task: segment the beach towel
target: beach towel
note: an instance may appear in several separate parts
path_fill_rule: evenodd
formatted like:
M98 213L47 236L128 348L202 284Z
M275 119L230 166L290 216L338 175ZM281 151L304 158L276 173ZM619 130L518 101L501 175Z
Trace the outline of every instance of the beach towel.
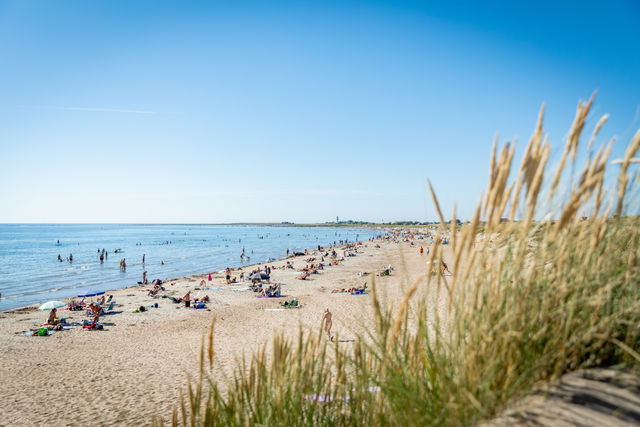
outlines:
M266 311L285 311L285 309L283 308L266 308L262 310Z
M57 331L50 330L52 331L46 331L48 332L43 335L40 335L39 330L34 330L36 331L26 331L21 333L20 335L25 336L48 336L52 334Z

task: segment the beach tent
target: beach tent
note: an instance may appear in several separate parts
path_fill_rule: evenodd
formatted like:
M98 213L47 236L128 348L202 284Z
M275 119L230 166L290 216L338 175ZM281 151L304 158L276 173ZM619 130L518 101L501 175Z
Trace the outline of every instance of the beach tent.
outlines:
M102 290L87 290L82 293L78 295L77 296L82 298L95 296L104 294L106 292Z

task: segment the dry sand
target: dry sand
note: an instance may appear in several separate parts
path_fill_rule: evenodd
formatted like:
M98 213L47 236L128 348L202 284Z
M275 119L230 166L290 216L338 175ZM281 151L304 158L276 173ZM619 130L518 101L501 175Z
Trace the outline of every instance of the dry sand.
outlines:
M31 308L0 313L0 425L79 425L149 424L155 414L168 419L179 389L185 382L185 373L196 373L201 339L208 330L213 316L217 318L215 340L219 375L230 374L240 354L249 352L268 341L276 330L292 336L297 335L299 328L319 330L323 309L329 308L334 316L334 330L343 341L339 345L351 345L348 340L372 323L371 295L332 294L330 289L358 286L371 281L371 275L360 277L357 273L368 272L374 275L390 263L397 269L390 277L376 277L376 282L388 301L397 301L408 282L427 272L427 255L419 255L418 246L384 241L359 245L357 256L347 258L339 265L328 268L304 281L296 279L298 269L306 265L305 256L293 258L296 270L274 270L271 282L282 283L283 295L299 299L303 307L297 310L265 311L264 308L277 308L285 298L260 299L255 292L235 290L247 286L226 286L222 274L214 274L207 287L224 289L203 291L199 296L209 295L211 302L206 310L187 309L166 299L147 297L146 287L135 287L113 291L117 314L102 317L106 325L104 331L88 331L81 328L57 332L48 337L31 337L18 334L45 322L48 313ZM182 297L189 288L195 298L201 280L206 278L206 272L202 275L164 282L167 295ZM84 312L59 311L61 316L72 316L74 321L86 319ZM160 306L141 313L132 312L136 307L156 303ZM268 265L283 266L285 261L276 261ZM245 274L255 267L243 267Z

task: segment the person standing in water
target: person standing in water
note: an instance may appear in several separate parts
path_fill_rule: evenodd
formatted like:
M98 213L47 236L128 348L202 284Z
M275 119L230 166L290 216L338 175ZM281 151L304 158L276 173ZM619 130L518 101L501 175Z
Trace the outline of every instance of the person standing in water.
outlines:
M146 254L143 254L142 259L142 263L144 266L145 262L145 258Z
M324 330L331 341L333 341L333 337L331 333L332 325L332 314L329 310L328 308L324 311L322 319L322 323L324 327Z

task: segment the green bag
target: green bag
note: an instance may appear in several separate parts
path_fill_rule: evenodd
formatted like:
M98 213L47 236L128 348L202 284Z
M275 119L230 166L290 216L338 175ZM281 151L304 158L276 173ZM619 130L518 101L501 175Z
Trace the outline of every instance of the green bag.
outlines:
M39 328L37 334L39 336L47 336L48 334L48 329L46 328Z

